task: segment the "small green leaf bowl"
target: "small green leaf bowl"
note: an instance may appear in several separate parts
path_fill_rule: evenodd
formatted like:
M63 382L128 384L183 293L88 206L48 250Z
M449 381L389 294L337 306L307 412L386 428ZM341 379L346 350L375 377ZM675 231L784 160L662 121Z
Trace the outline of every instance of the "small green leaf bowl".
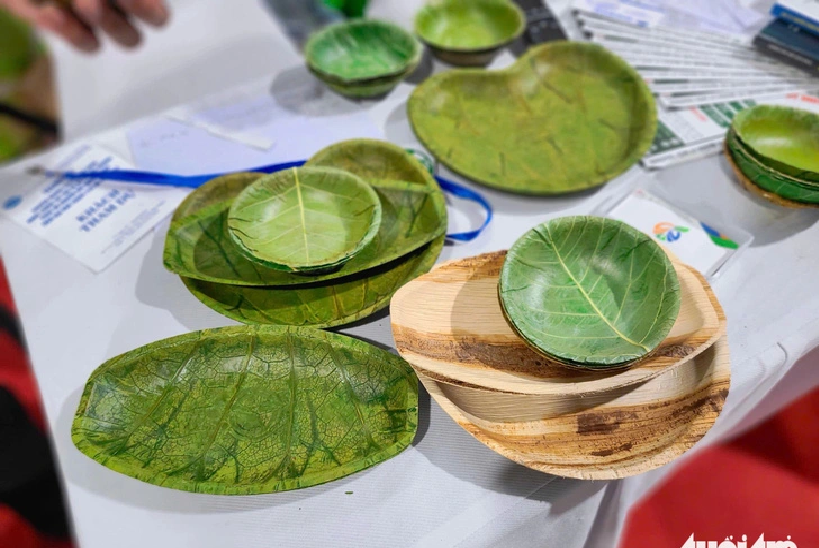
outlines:
M390 91L417 68L422 54L422 47L412 34L398 26L385 21L370 19L355 19L329 26L311 35L305 47L305 53L308 69L332 89L342 95L358 98L382 95Z
M272 268L309 274L320 274L341 266L370 243L379 231L381 219L381 203L375 190L361 178L342 170L324 167L299 167L259 178L239 194L230 207L227 220L227 230L240 251L249 259Z
M519 239L508 252L499 280L499 296L504 313L511 326L531 348L563 365L595 370L622 369L651 354L667 336L676 321L680 307L680 287L676 272L666 253L650 237L620 221L594 217L579 216L555 219L535 227Z
M730 130L726 138L729 153L732 161L745 177L762 190L775 194L783 199L802 204L819 204L819 183L790 177L777 171L760 160L743 144L734 131Z
M732 129L739 140L754 158L782 175L819 184L819 115L798 108L770 105L758 105L744 110L737 114L732 123Z
M434 0L423 7L417 14L415 20L415 32L438 59L451 64L461 66L485 66L491 62L500 50L518 38L525 31L526 19L524 14L518 6L509 0Z

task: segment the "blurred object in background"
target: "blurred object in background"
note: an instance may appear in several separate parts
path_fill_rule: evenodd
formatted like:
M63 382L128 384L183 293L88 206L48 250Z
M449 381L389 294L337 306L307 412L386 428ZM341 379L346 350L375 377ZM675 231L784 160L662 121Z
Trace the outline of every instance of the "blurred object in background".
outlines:
M34 32L23 22L0 9L0 164L28 152L54 143L58 135L55 121L57 114L51 63L46 51L39 42Z
M280 22L285 32L299 49L303 47L310 33L329 24L339 21L346 17L363 17L366 11L368 0L265 0L266 4Z

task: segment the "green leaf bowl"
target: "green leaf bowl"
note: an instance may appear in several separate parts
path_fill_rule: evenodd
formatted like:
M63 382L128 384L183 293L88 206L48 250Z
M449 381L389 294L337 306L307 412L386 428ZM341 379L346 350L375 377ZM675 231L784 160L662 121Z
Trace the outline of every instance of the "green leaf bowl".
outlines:
M728 148L731 158L741 172L754 184L763 190L770 192L790 201L806 204L819 204L819 183L813 183L805 182L780 174L771 168L762 163L749 152L733 131L730 131L727 137Z
M357 339L308 328L252 327L241 326L200 331L152 343L109 360L92 373L86 385L73 421L71 436L78 450L110 469L148 483L174 489L214 495L257 495L302 488L332 481L378 464L402 452L414 439L417 426L417 380L411 368L401 358Z
M769 167L786 176L819 183L819 115L800 109L790 107L770 105L758 105L744 110L737 114L733 120L732 127L737 136L753 156Z
M300 167L280 172L257 179L237 196L228 210L227 229L239 249L251 260L272 268L308 273L340 266L368 245L378 233L381 221L381 203L375 190L361 178L341 170L323 167Z
M641 77L623 60L595 43L554 42L533 48L506 70L459 69L432 76L414 91L408 103L409 120L418 138L438 160L457 173L488 186L520 194L555 195L592 189L623 173L636 163L651 147L657 129L657 111L653 96Z
M309 69L326 81L341 85L369 84L373 80L389 77L399 77L399 80L413 71L420 61L422 50L420 45L413 35L400 27L388 22L370 19L356 19L329 26L311 35L305 47L305 55Z
M233 320L249 324L295 325L327 328L345 325L365 318L387 307L394 293L409 281L429 271L441 253L445 241L446 214L443 195L435 180L425 167L400 147L382 141L367 139L354 139L332 145L315 154L307 165L332 167L345 170L366 180L411 184L432 193L432 206L437 212L438 234L428 243L407 254L399 254L390 262L335 278L331 276L310 278L282 272L294 282L300 278L302 285L255 287L218 283L181 277L188 290L205 305ZM230 199L215 185L190 201L189 208L184 202L173 218L176 222L193 212L195 207L210 207ZM225 180L221 184L236 195L246 183L247 174ZM394 253L399 244L392 245L389 235L385 235L380 248L374 255ZM421 222L421 214L412 226L403 223L401 230L415 229ZM398 233L407 241L417 241L411 231ZM358 259L357 255L341 267L340 273ZM169 248L174 249L166 240L166 267ZM212 254L213 261L219 261L218 254Z
M667 255L650 237L622 222L610 219L580 216L555 219L538 226L520 238L508 252L499 280L499 294L504 313L512 328L534 349L565 364L594 369L621 368L652 353L666 337L676 321L680 306L680 288L676 272Z
M437 58L452 64L462 66L485 66L495 57L498 51L518 38L525 31L526 19L524 14L518 6L509 0L444 0L428 2L417 14L415 20L415 32Z
M234 198L262 174L235 174L212 180L190 194L175 211L165 242L163 260L166 268L182 277L221 284L253 286L277 286L300 285L343 278L389 263L414 251L444 235L448 223L444 198L432 177L423 177L422 167L401 148L386 142L366 139L356 139L338 143L320 151L308 162L309 166L335 166L346 171L354 170L367 180L377 193L381 203L382 219L378 233L367 246L339 268L328 273L307 278L303 275L266 267L246 258L234 244L226 229L227 212Z

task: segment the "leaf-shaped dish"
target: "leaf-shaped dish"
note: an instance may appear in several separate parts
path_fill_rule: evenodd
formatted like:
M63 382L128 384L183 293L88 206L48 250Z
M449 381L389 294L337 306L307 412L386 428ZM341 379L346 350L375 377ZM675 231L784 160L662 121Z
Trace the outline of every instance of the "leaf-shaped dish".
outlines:
M763 199L779 206L795 209L810 208L819 208L819 204L802 203L786 199L773 192L765 190L752 181L740 168L734 158L734 152L730 149L727 136L723 149L724 154L733 172L743 187L751 193L758 196Z
M819 204L819 183L812 183L798 180L781 174L766 166L754 158L732 131L726 137L732 159L745 176L749 178L754 184L766 191L771 192L787 200L808 204Z
M93 372L85 387L72 427L72 440L83 453L111 469L152 484L199 493L226 495L252 495L301 488L328 482L369 467L397 455L414 440L417 422L417 383L413 372L402 359L356 339L312 329L231 327L197 332L159 341L111 359Z
M525 29L526 19L522 11L511 0L445 0L427 3L417 14L415 20L415 31L422 41L430 47L435 56L447 62L465 66L482 66L488 64L495 56L499 50L519 37Z
M253 182L234 199L228 211L227 228L235 244L249 259L270 267L306 273L341 265L367 246L378 233L381 221L381 207L379 197L371 186L361 178L340 169L310 166L290 169L260 178Z
M249 260L235 246L226 229L227 212L234 197L260 175L252 174L239 174L212 180L190 194L177 210L166 238L163 259L166 268L183 277L222 284L256 286L275 286L296 285L342 278L391 262L416 250L444 234L447 226L446 206L441 191L423 182L367 179L380 199L382 219L378 233L370 243L338 269L326 274L312 276L308 279L301 275L266 267Z
M624 61L596 44L571 42L555 42L532 48L512 66L502 71L467 69L455 70L432 76L414 91L408 103L408 115L416 135L437 159L459 174L492 187L524 194L558 194L584 190L599 186L627 170L649 150L656 132L657 114L653 96L641 76Z
M265 289L217 284L182 278L187 287L202 303L234 320L246 323L293 325L311 325L315 327L333 327L357 321L388 306L393 294L405 283L429 271L437 259L443 247L445 236L441 234L427 245L390 263L339 279L330 284L317 282L297 287ZM437 184L425 167L399 147L379 140L357 139L334 144L318 152L308 164L341 168L366 180L382 179L387 180L394 179L416 184L434 192L434 200L443 205L443 196ZM197 202L208 204L209 200L206 193ZM443 208L443 227L447 224Z
M369 19L358 19L331 25L311 35L305 47L305 54L308 66L314 72L334 83L343 85L364 84L373 79L406 75L416 68L420 61L422 50L414 36L400 27L389 22Z
M800 109L790 107L770 105L757 105L742 111L735 116L732 122L732 127L743 144L748 147L749 151L765 164L784 175L819 183L819 115Z
M611 391L640 384L682 365L707 349L725 333L726 320L717 298L700 274L690 267L675 263L680 285L681 307L673 328L654 354L629 369L614 372L571 369L554 365L526 344L506 322L498 298L498 280L507 252L496 252L442 264L429 273L405 285L392 300L390 317L397 350L420 375L463 389L462 402L472 401L465 409L478 416L491 420L535 420L584 409ZM418 302L436 305L418 307Z
M513 329L534 348L562 362L582 367L599 368L621 367L652 353L666 337L676 321L680 306L680 290L677 275L667 255L650 237L620 221L596 217L564 217L543 223L522 236L509 251L500 276L499 291L502 307Z
M444 240L442 236L426 246L391 263L348 277L330 281L299 286L269 287L251 287L221 284L182 278L189 291L205 305L233 320L248 324L264 324L320 327L325 328L343 325L360 320L388 306L391 298L398 289L409 281L429 271L443 248Z
M467 432L494 451L524 466L555 475L586 480L612 480L643 473L669 463L687 451L708 432L720 414L730 387L730 357L727 338L722 336L712 347L689 362L682 368L669 371L637 387L614 392L606 399L599 399L591 408L538 421L516 422L496 422L475 417L458 407L451 391L454 387L440 383L422 375L417 375L434 400Z

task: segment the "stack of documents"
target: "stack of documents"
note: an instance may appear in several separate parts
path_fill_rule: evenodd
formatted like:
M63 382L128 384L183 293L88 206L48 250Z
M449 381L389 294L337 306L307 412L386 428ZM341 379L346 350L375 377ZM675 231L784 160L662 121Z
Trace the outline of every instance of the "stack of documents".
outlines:
M657 139L643 163L646 167L659 168L690 159L718 153L722 147L722 141L734 115L742 109L760 103L790 105L819 111L819 78L760 54L750 43L755 29L765 22L765 16L734 6L726 9L727 2L711 2L707 18L697 18L692 12L685 18L656 2L576 0L573 5L573 13L585 39L604 46L627 61L642 75L657 99L660 120ZM682 2L673 8L679 10Z

